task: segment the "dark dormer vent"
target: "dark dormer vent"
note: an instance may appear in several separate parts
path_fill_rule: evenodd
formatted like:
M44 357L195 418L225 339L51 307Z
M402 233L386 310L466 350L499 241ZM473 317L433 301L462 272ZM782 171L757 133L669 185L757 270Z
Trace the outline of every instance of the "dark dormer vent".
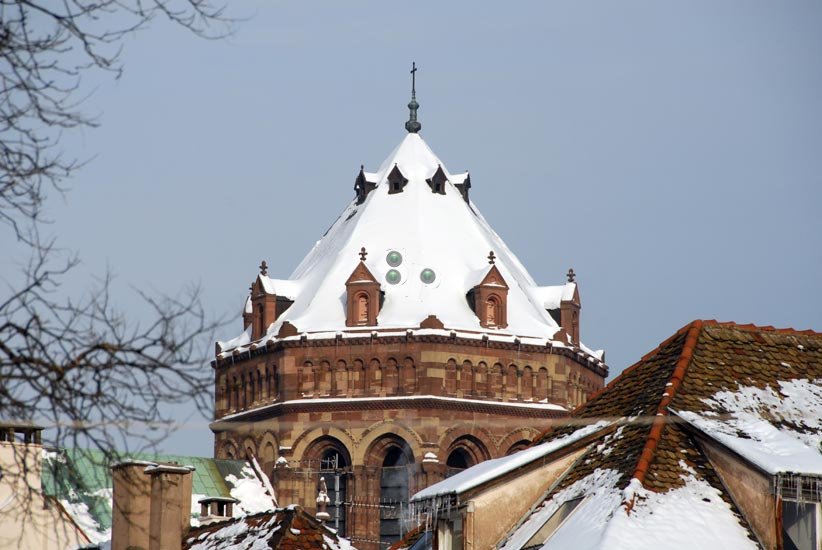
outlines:
M458 189L466 203L469 203L469 191L471 187L471 183L470 174L466 174L464 181L461 183L454 184L457 189Z
M361 165L360 171L355 181L354 189L356 194L357 204L362 204L368 195L376 186L376 182L368 181L364 171L364 166Z
M408 179L404 177L396 164L395 164L392 170L389 174L387 180L389 188L388 190L388 194L392 194L401 193L408 182Z
M437 170L432 177L426 180L433 193L438 194L445 195L445 185L447 181L447 178L441 166L438 166Z

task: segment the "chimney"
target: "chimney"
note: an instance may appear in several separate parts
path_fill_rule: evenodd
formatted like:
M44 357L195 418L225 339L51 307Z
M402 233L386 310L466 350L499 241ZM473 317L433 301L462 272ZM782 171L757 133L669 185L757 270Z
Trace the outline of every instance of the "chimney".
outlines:
M112 550L148 550L149 544L150 477L143 472L147 466L154 466L154 463L136 460L126 460L112 465L113 494L112 541Z
M192 486L192 472L195 468L188 466L166 465L154 465L145 469L145 473L150 476L151 491L149 537L149 550L180 550L183 539L190 527Z
M201 507L200 518L200 524L204 525L220 521L224 521L233 517L233 506L240 501L230 497L216 497L212 496L203 498L198 501Z
M190 525L192 484L192 466L164 465L138 460L129 460L116 463L112 468L113 491L112 550L179 550Z

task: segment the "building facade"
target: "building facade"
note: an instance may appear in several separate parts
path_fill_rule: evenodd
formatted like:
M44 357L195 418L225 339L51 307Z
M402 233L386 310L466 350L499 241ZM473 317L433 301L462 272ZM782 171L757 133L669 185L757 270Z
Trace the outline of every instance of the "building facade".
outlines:
M361 169L355 181L353 200L288 279L272 279L264 261L252 286L243 313L244 332L233 340L218 342L213 366L215 375L215 458L256 458L273 481L281 505L295 503L313 511L320 476L329 486L331 523L361 550L383 548L403 535L409 495L464 468L517 451L531 442L553 422L603 387L607 371L602 352L591 351L579 341L580 296L572 269L565 284L539 287L470 201L471 175L449 173L420 136L416 99L412 99L406 136L375 173Z

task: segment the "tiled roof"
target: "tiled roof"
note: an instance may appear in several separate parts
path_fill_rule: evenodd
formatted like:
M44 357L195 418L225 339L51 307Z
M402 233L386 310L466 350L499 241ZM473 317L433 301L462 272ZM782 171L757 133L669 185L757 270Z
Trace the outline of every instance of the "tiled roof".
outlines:
M190 530L183 544L183 550L239 549L252 548L269 548L273 550L342 550L351 548L347 541L339 539L334 532L323 525L315 518L299 507L295 506L284 509L251 515Z
M740 386L775 387L778 380L822 378L822 334L811 331L798 331L711 321L694 321L680 330L614 379L600 392L571 414L574 419L627 417L628 421L622 430L621 437L612 441L607 456L592 449L565 479L558 490L584 477L597 468L612 468L621 472L623 488L633 478L639 479L647 489L662 491L681 486L684 473L680 460L718 488L718 478L690 436L670 418L669 409L699 412L708 408L704 402L719 391L735 391ZM535 443L551 439L577 428L575 423L545 433Z
M629 511L634 502L632 496L639 482L643 490L662 495L691 483L704 482L716 489L750 539L754 538L745 520L734 505L720 479L694 439L692 430L670 411L730 416L734 411L723 410L721 402L714 399L720 392L738 395L741 388L758 388L778 392L787 385L811 387L814 393L822 376L822 334L811 331L798 331L711 321L694 321L680 330L612 381L600 392L574 412L568 421L541 435L533 444L549 441L577 429L580 421L622 419L619 431L604 436L599 444L593 444L545 498L546 504L562 491L603 471L616 472L619 476L616 489L623 490ZM764 408L758 413L776 428L807 435L808 427L791 421L787 416L773 415ZM784 406L782 397L778 395L773 398Z

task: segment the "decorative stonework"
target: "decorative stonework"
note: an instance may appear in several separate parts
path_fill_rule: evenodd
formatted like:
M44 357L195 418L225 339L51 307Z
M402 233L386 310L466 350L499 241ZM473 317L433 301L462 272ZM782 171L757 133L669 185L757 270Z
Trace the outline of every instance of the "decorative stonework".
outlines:
M483 328L507 328L507 299L509 287L496 266L492 264L488 272L478 285L472 288L468 298Z
M380 284L366 266L362 259L345 283L347 308L346 309L346 326L350 327L359 326L376 326L380 305Z

